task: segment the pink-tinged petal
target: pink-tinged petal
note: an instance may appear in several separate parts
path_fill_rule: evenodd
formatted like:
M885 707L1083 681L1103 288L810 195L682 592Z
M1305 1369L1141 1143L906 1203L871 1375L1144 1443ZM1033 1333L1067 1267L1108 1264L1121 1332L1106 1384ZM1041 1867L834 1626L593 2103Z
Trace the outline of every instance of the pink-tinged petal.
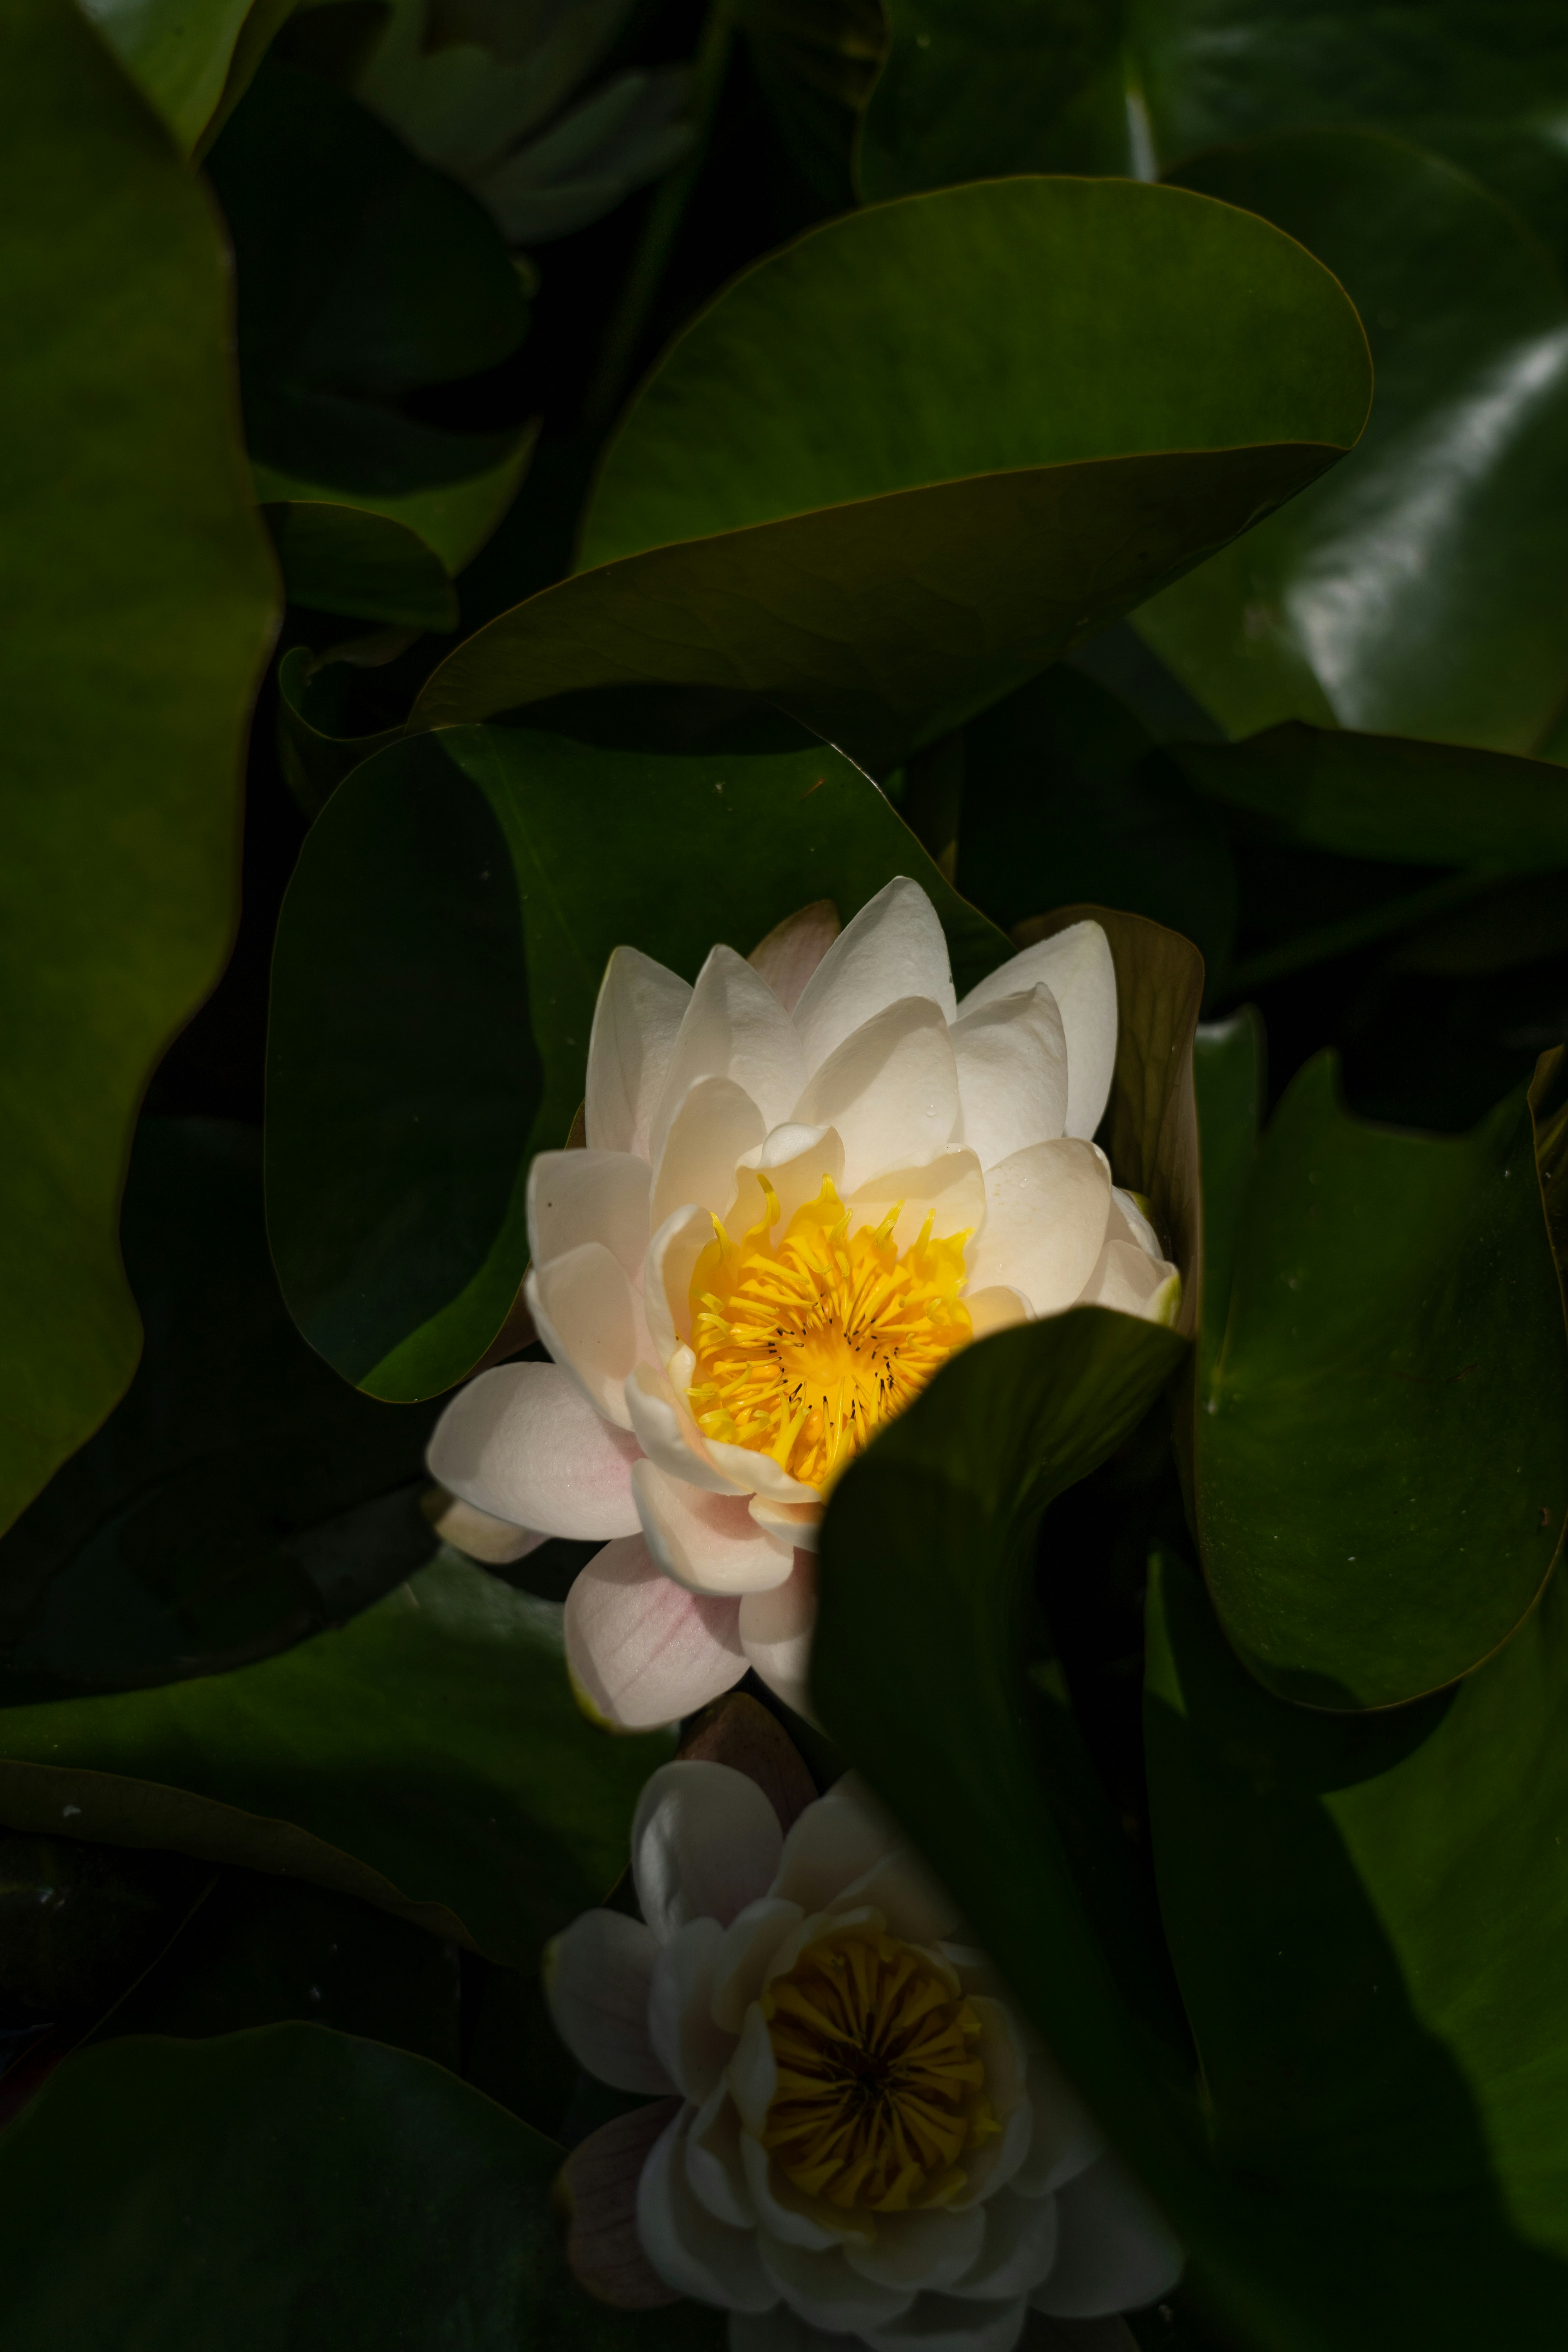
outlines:
M871 2282L852 2270L837 2245L819 2252L785 2242L762 2228L756 2237L765 2270L794 2309L813 2325L838 2334L862 2334L902 2316L914 2300L913 2292Z
M618 1728L637 1731L673 1722L702 1706L743 1677L748 1663L739 1639L739 1603L689 1593L659 1572L640 1535L609 1544L581 1570L568 1593L564 1613L565 1647L570 1674L583 1698L601 1719Z
M775 927L750 952L747 961L773 991L787 1012L794 1013L806 985L842 929L836 905L827 898L806 905Z
M986 1168L1033 1143L1058 1139L1065 1130L1068 1096L1067 1051L1059 1011L1048 988L1038 986L1016 995L995 999L962 1017L952 1031L962 1106L963 1139Z
M1044 983L1058 1003L1066 1041L1068 1089L1065 1132L1069 1138L1091 1139L1103 1115L1114 1071L1118 1033L1117 982L1109 943L1100 925L1086 919L1022 951L971 991L958 1010L962 1018L1000 999Z
M845 1147L833 1127L789 1121L772 1129L758 1151L747 1155L744 1166L755 1174L765 1173L780 1208L774 1234L786 1230L797 1209L819 1198L826 1179L842 1192ZM766 1203L760 1182L750 1192L742 1175L735 1221L743 1231L762 1220Z
M656 2272L679 2293L726 2310L765 2311L777 2300L777 2290L763 2270L755 2231L729 2226L716 2219L697 2198L688 2175L686 2158L688 2136L695 2111L688 2105L656 2143L638 2184L637 2220L642 2243Z
M844 1142L844 1183L853 1192L883 1171L920 1165L946 1150L961 1118L957 1075L949 1029L942 1009L928 998L906 997L881 1009L836 1048L810 1079L793 1114L797 1123L831 1125Z
M977 1233L985 1219L985 1186L980 1160L973 1151L962 1148L941 1153L921 1166L882 1170L847 1196L853 1225L879 1224L890 1212L898 1212L891 1236L900 1254L917 1240L929 1216L936 1238L946 1238L961 1232Z
M983 1289L966 1291L963 1302L970 1313L973 1337L979 1339L1034 1319L1033 1311L1027 1299L1018 1290L1001 1285L991 1285Z
M515 1525L454 1496L448 1500L433 1524L441 1541L472 1559L492 1566L507 1565L526 1556L548 1538L542 1532Z
M784 1842L779 1870L771 1892L809 1915L824 1911L854 1885L862 1882L897 1843L897 1832L854 1778L848 1775L799 1817Z
M566 2256L577 2282L595 2299L622 2309L650 2309L679 2299L653 2269L643 2248L637 2222L637 2192L641 2173L654 2145L679 2112L679 2102L666 2097L638 2107L590 2133L567 2157L559 2178L567 2213Z
M750 1490L726 1476L716 1467L690 1410L684 1389L677 1387L668 1374L650 1365L638 1365L626 1384L624 1398L631 1427L645 1454L668 1475L716 1494L742 1495ZM694 1368L689 1350L678 1351L677 1367L688 1372Z
M647 2022L653 2047L673 2082L687 2099L700 2105L721 2078L736 2040L714 2024L710 2010L712 1976L725 1930L715 1918L692 1918L660 1948L653 1969Z
M708 1209L722 1221L730 1218L737 1195L737 1170L743 1158L759 1148L766 1136L766 1122L748 1094L731 1078L712 1076L696 1080L677 1108L655 1170L650 1217L656 1231L678 1210L693 1204Z
M1163 1261L1152 1262L1140 1246L1131 1242L1107 1242L1076 1303L1100 1306L1126 1315L1165 1324L1173 1323L1180 1303L1180 1277L1174 1266Z
M1034 2123L1029 2149L1012 2183L1016 2194L1035 2198L1056 2191L1089 2168L1104 2152L1104 2143L1096 2126L1052 2054L1036 2039L1030 2040L1028 2054L1028 2084Z
M816 1564L811 1555L797 1549L789 1579L770 1591L747 1593L741 1601L738 1631L744 1654L763 1681L804 1719L811 1721L808 1676L811 1643L816 1617Z
M746 1497L710 1493L668 1475L646 1458L636 1465L632 1475L633 1489L649 1552L664 1573L693 1592L737 1596L782 1584L793 1571L793 1549L785 1555L752 1520Z
M566 1370L557 1364L504 1364L479 1374L458 1392L440 1415L426 1456L433 1477L476 1510L540 1535L605 1539L635 1533L640 1523L630 1480L639 1450L634 1438L598 1413Z
M697 1202L688 1202L676 1209L658 1227L648 1243L645 1261L645 1310L658 1361L667 1366L679 1347L690 1342L693 1324L689 1291L697 1263L715 1235L712 1211Z
M1048 2274L1056 2259L1058 2242L1058 2213L1054 2197L1022 2198L1005 2188L974 2210L984 2221L984 2240L973 2267L953 2286L957 2294L997 2300L1026 2295Z
M642 1916L663 1943L691 1919L709 1918L726 1927L746 1906L766 1892L778 1864L784 1841L773 1806L753 1780L725 1765L683 1759L658 1769L645 1786L634 1821L631 1843L633 1874Z
M547 1949L542 1974L551 2017L563 2041L585 2071L618 2090L667 2095L677 2087L655 2051L649 2030L649 1995L658 1942L645 1923L596 1908L582 1914Z
M973 2266L983 2246L986 2226L980 2209L965 2212L937 2209L877 2217L875 2235L869 2245L847 2244L845 2251L849 2266L865 2278L891 2287L933 2290L951 2286Z
M865 2340L873 2352L1012 2352L1022 2337L1028 2313L1023 2298L994 2302L968 2301L937 2293L919 2296L908 2314L888 2326L866 2329Z
M557 1364L568 1372L597 1412L622 1428L630 1427L624 1395L626 1381L638 1361L650 1360L653 1352L640 1303L621 1265L605 1245L586 1243L528 1275L524 1292L541 1337Z
M858 1029L901 998L930 998L950 1022L957 1013L947 946L942 926L926 894L911 879L897 877L861 908L823 957L795 1008L795 1020L804 1045L808 1070L815 1072Z
M729 946L713 948L700 971L677 1037L651 1133L652 1157L657 1163L676 1115L692 1085L712 1077L732 1081L762 1112L764 1131L787 1117L805 1083L806 1069L799 1033L769 983Z
M687 2167L689 2182L700 2201L715 2218L734 2227L754 2228L757 2218L755 2204L746 2182L742 2154L740 2121L725 2081L718 2082L690 2125L688 2140Z
M1110 2157L1104 2157L1057 2193L1060 2231L1058 2258L1044 2283L1029 2296L1034 2308L1062 2318L1089 2318L1134 2309L1155 2301L1175 2284L1184 2265L1179 2242L1143 2194Z
M526 1192L531 1261L538 1268L586 1243L596 1242L608 1248L634 1283L640 1282L647 1243L651 1172L647 1161L632 1154L585 1150L538 1152L530 1170Z
M783 1550L791 1555L797 1549L813 1555L817 1551L823 1511L822 1504L779 1504L762 1495L752 1495L748 1508L754 1524Z
M691 991L684 981L636 949L622 946L610 956L597 1000L589 1045L585 1097L586 1142L589 1148L647 1157L650 1125Z
M1021 1291L1037 1315L1055 1313L1076 1301L1100 1255L1110 1211L1110 1181L1102 1157L1087 1142L1061 1139L1017 1152L987 1172L987 1218L980 1237L969 1254L970 1285L977 1292L996 1284Z

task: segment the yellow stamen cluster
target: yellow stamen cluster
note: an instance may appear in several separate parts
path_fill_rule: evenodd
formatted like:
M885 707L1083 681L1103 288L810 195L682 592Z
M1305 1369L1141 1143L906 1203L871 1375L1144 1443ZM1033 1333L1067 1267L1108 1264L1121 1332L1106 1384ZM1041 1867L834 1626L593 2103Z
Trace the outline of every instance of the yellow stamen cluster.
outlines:
M930 1217L917 1240L900 1255L893 1239L901 1202L877 1225L855 1230L831 1181L825 1178L819 1197L798 1209L776 1243L772 1235L783 1212L767 1177L758 1175L764 1197L764 1216L737 1244L716 1217L715 1238L700 1257L690 1286L696 1372L689 1392L698 1423L707 1436L766 1454L793 1476L824 1491L883 1423L903 1410L945 1360L972 1337L971 1319L961 1299L966 1233L933 1240Z
M809 1946L793 1968L771 1984L762 2001L778 2072L762 2141L799 2191L835 2208L891 2213L947 2204L966 2185L959 2157L1000 2129L985 2095L978 2018L947 1971L918 1948L865 1925L831 1933Z

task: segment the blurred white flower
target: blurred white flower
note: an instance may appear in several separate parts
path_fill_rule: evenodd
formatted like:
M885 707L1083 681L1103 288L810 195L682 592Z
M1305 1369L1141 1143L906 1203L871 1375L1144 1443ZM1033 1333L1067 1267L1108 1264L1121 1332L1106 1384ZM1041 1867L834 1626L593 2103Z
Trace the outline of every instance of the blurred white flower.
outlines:
M1164 1322L1173 1317L1181 1286L1142 1213L1091 1140L1110 1089L1118 1034L1114 969L1103 930L1085 921L1016 956L957 1003L939 918L919 885L899 877L839 934L831 907L804 909L747 959L717 946L692 987L632 948L616 950L602 984L588 1055L585 1149L539 1154L530 1176L528 1303L553 1364L506 1364L480 1374L447 1407L428 1450L431 1472L464 1506L442 1532L484 1557L516 1557L544 1535L605 1539L566 1602L567 1654L580 1691L608 1721L634 1727L677 1719L731 1686L750 1666L804 1711L817 1523L833 1480L970 1339L1087 1302Z
M1167 2228L1110 2155L1058 2066L1019 2020L984 1957L963 1941L955 1912L875 1808L847 1781L800 1812L788 1832L755 1780L718 1762L675 1762L652 1776L633 1826L633 1871L642 1920L603 1910L584 1914L552 1948L545 1969L552 2015L579 2063L608 2084L656 2097L584 2141L565 2167L574 2267L592 2293L635 2306L681 2294L729 2310L731 2352L829 2352L847 2336L884 2352L1012 2352L1031 2307L1059 2318L1093 2318L1153 2301L1175 2283L1183 2258Z

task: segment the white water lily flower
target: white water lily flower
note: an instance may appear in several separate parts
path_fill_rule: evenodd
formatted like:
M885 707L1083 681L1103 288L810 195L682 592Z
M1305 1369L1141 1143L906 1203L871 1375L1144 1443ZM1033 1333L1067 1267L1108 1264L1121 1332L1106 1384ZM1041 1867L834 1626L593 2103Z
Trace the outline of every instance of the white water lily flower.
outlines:
M530 1174L528 1304L553 1364L509 1363L479 1374L447 1407L428 1450L431 1472L462 1506L444 1532L485 1557L516 1557L545 1535L605 1542L574 1583L565 1610L568 1659L580 1692L608 1721L632 1728L679 1718L733 1685L749 1667L802 1710L815 1603L812 1552L826 1492L854 1454L971 1339L1088 1302L1167 1322L1181 1287L1145 1216L1091 1139L1108 1100L1118 1037L1115 973L1103 929L1088 920L1020 953L957 1002L941 922L919 885L897 878L838 934L831 908L805 908L747 959L716 946L692 987L632 948L609 960L587 1055L585 1149L540 1153Z
M573 2266L593 2293L633 2306L684 2295L729 2310L731 2352L830 2352L849 2337L882 2352L1012 2352L1031 2307L1058 2318L1099 2317L1157 2300L1181 2274L1181 2250L1141 2192L1109 2155L1059 2068L1019 2020L984 1957L961 1939L957 1915L883 1818L848 1781L804 1809L787 1833L756 1781L718 1762L674 1762L648 1781L633 1826L633 1869L643 1920L600 1909L579 1917L546 1957L552 2016L579 2063L604 2082L657 2098L590 2136L566 2166Z

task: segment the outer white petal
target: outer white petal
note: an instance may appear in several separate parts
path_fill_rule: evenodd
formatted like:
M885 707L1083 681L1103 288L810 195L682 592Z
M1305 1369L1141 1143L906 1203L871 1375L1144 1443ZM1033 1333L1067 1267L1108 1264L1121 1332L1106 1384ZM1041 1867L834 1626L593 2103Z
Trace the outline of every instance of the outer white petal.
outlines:
M647 1244L645 1264L645 1313L659 1362L667 1366L679 1347L689 1343L692 1333L690 1286L699 1258L716 1235L712 1210L698 1202L688 1202L675 1209L656 1230Z
M634 1879L642 1915L660 1942L694 1918L712 1918L726 1927L744 1907L768 1891L784 1846L777 1814L756 1781L725 1765L684 1759L659 1768L646 1784L634 1819L631 1843Z
M767 1125L752 1099L732 1079L712 1076L699 1079L689 1088L675 1111L655 1171L649 1216L656 1231L678 1210L694 1203L728 1221L737 1196L736 1170L745 1155L755 1150L764 1139Z
M1043 2284L1029 2297L1034 2307L1054 2316L1089 2318L1135 2308L1154 2301L1176 2284L1184 2263L1178 2241L1128 2175L1108 2155L1058 2191L1060 2231L1058 2259Z
M1163 1252L1153 1227L1131 1193L1112 1184L1112 1202L1106 1240L1135 1243L1152 1262L1163 1262Z
M1079 1296L1079 1304L1102 1306L1121 1313L1163 1323L1173 1322L1180 1302L1180 1284L1176 1267L1163 1261L1152 1263L1134 1242L1107 1242Z
M1023 1293L1038 1316L1057 1312L1077 1300L1100 1254L1110 1211L1110 1181L1103 1159L1088 1142L1066 1139L1031 1146L987 1171L987 1217L981 1235L969 1253L969 1286L976 1292L998 1284Z
M951 2286L973 2266L984 2242L984 2218L979 2208L962 2213L942 2209L876 2217L875 2237L869 2245L846 2245L846 2258L850 2267L868 2279L897 2288L936 2289Z
M835 1128L788 1121L772 1129L759 1151L747 1155L746 1165L765 1171L780 1205L775 1238L786 1229L797 1208L819 1197L826 1178L843 1192L844 1145ZM760 1185L752 1192L742 1179L736 1214L737 1225L743 1231L761 1220L764 1205Z
M823 1511L820 1504L780 1504L760 1495L752 1495L748 1507L754 1524L792 1559L795 1548L814 1555L817 1551Z
M782 1585L793 1571L793 1550L785 1554L752 1518L746 1496L718 1495L668 1475L646 1458L635 1464L632 1475L633 1490L648 1550L662 1571L692 1592L736 1596Z
M630 1478L638 1450L635 1439L600 1415L567 1371L557 1365L533 1362L499 1365L470 1381L444 1409L426 1455L431 1475L452 1493L490 1517L545 1535L603 1539L634 1533L639 1522Z
M1011 2352L1023 2335L1028 2306L1022 2298L981 2304L935 2293L919 2297L907 2315L888 2326L866 2330L865 2339L874 2352Z
M694 2192L713 2217L734 2227L755 2227L757 2218L755 2204L747 2183L742 2153L740 2123L726 2081L717 2083L690 2124L687 2147L687 2172Z
M881 1171L917 1165L943 1151L953 1136L960 1116L957 1074L948 1024L941 1007L927 997L905 997L875 1013L839 1045L814 1073L795 1109L796 1122L834 1126L844 1141L846 1183L853 1192Z
M904 2315L914 2299L912 2293L877 2284L855 2273L837 2247L817 2252L785 2242L763 2228L757 2241L765 2268L786 2300L800 2315L816 2326L838 2334L860 2334Z
M799 1927L805 1916L798 1903L769 1895L748 1905L730 1925L715 1965L711 2000L715 2021L728 2032L740 2034L748 2011L763 1990L773 1959L782 1944Z
M713 2021L710 2007L712 1975L725 1930L715 1918L692 1918L657 1950L648 1997L647 2023L652 2047L673 2083L686 2098L699 2105L708 2097L722 2074L733 2049L735 2036L723 2032Z
M984 2225L984 2243L973 2266L954 2286L957 2294L992 2299L1007 2299L1026 2295L1047 2276L1055 2263L1058 2243L1059 2219L1054 2197L1023 2198L1005 2188L974 2210Z
M1104 1113L1114 1070L1118 1031L1116 977L1109 943L1101 927L1091 919L1079 922L1021 952L969 992L959 1010L963 1017L999 999L1043 982L1052 992L1060 1012L1068 1055L1068 1097L1065 1132L1070 1137L1091 1139Z
M589 1045L585 1097L586 1140L589 1148L647 1156L650 1124L691 990L684 981L636 949L623 946L612 953L600 988Z
M784 919L751 950L747 961L772 987L787 1012L794 1013L806 984L839 933L841 926L836 905L826 898L808 905Z
M711 950L700 971L677 1037L651 1130L651 1156L657 1165L673 1119L692 1084L707 1077L732 1080L760 1109L765 1129L786 1117L805 1081L806 1068L799 1034L770 984L731 949L721 944Z
M696 2197L686 2170L686 2145L694 2110L688 2105L660 2137L646 2165L638 2186L637 2222L644 2247L656 2271L672 2287L712 2306L757 2312L767 2310L777 2300L777 2291L762 2268L755 2231L728 2226L715 2219Z
M978 1233L985 1217L985 1188L980 1160L973 1150L963 1148L940 1153L921 1166L882 1170L847 1196L853 1225L879 1224L892 1209L900 1208L892 1234L895 1244L901 1253L916 1240L929 1215L935 1238L945 1238L961 1232Z
M837 1914L862 1906L873 1906L884 1916L889 1934L921 1946L939 1945L953 1934L958 1925L957 1908L911 1851L902 1847L881 1853L870 1867L822 1906Z
M896 1832L852 1777L847 1777L801 1814L784 1840L778 1873L770 1892L810 1915L824 1911L851 1886L861 1881L896 1846Z
M742 1679L748 1663L740 1643L736 1601L689 1593L661 1574L640 1535L609 1544L581 1570L568 1594L563 1616L568 1668L582 1696L603 1719L623 1729L643 1729L675 1721L703 1706Z
M667 2094L677 2087L654 2048L649 2031L649 1991L658 1943L642 1922L601 1908L584 1912L548 1949L543 1973L547 2001L557 2031L581 2065L597 2079L625 2092Z
M492 1566L507 1565L527 1556L547 1538L542 1532L521 1527L487 1512L458 1497L452 1498L433 1524L440 1540L472 1559Z
M589 1243L528 1274L524 1293L541 1338L556 1361L572 1376L591 1405L623 1429L630 1425L623 1395L626 1381L637 1362L651 1359L652 1348L638 1299L618 1261L604 1244Z
M638 1365L626 1384L624 1398L632 1430L646 1454L669 1475L715 1493L735 1495L749 1493L749 1488L725 1476L715 1465L690 1411L684 1390L677 1387L668 1375L651 1365ZM684 1351L688 1368L692 1363L689 1351Z
M748 1592L740 1603L739 1636L747 1659L765 1683L798 1714L810 1721L808 1675L810 1649L816 1613L815 1562L809 1554L797 1549L789 1579L771 1591Z
M963 1139L986 1167L1033 1143L1059 1138L1065 1130L1068 1093L1067 1051L1059 1012L1049 990L1040 985L1016 995L996 999L965 1014L952 1031L962 1101Z
M1018 1290L1001 1285L991 1285L982 1289L965 1291L964 1303L969 1311L974 1338L979 1339L1035 1318L1029 1302Z
M921 996L936 1002L947 1021L954 1017L956 1007L946 941L939 919L926 894L911 879L897 877L863 907L823 957L795 1009L795 1019L804 1045L808 1070L816 1071L854 1031L900 999Z
M647 1238L651 1174L647 1160L629 1153L581 1150L538 1153L530 1171L526 1193L531 1258L535 1266L544 1265L587 1242L599 1242L609 1249L633 1281L640 1284Z

